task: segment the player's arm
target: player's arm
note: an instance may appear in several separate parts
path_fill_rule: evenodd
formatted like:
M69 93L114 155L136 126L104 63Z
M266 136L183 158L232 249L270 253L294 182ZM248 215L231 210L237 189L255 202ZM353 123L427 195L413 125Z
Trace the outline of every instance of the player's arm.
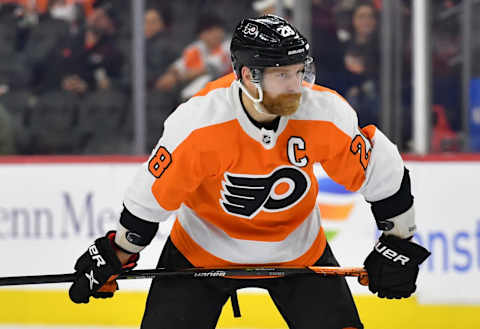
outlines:
M132 213L125 205L127 201L132 202L132 196L126 198L118 223L116 231L110 231L103 237L98 238L76 262L75 267L77 278L69 289L69 295L72 301L79 303L88 303L90 297L99 298L112 297L118 288L116 277L120 274L134 268L139 257L139 253L152 241L158 230L159 225L158 221L144 219ZM168 211L148 207L149 199L143 200L137 194L137 203L143 203L143 215L150 213L160 220L169 215ZM140 175L138 174L133 184L137 190L142 187L149 191L147 180L138 179Z
M407 298L416 290L416 282L420 264L431 254L426 249L419 245L410 241L416 229L414 205L414 199L411 193L411 183L408 169L404 167L401 183L397 191L391 195L376 201L370 201L371 207L378 229L383 232L375 246L364 262L365 267L369 275L369 289L380 297L393 298Z
M416 289L416 281L419 266L430 254L426 249L410 241L416 230L414 206L414 199L411 193L410 175L395 145L376 127L370 125L360 130L356 115L345 100L338 97L335 101L338 118L335 124L338 129L334 131L335 136L331 151L330 156L322 165L330 177L350 190L360 192L370 204L377 226L383 233L374 249L369 255L364 263L369 275L369 288L374 293L378 293L379 297L396 298L409 297Z
M152 241L158 230L159 222L166 220L186 199L189 193L197 188L204 176L210 174L210 168L204 168L198 159L197 155L200 149L192 138L194 134L188 126L185 117L190 114L184 112L170 117L165 124L164 134L149 158L140 168L126 192L124 199L124 207L119 220L116 231L111 231L104 237L98 238L79 259L75 265L77 279L71 287L69 292L72 300L77 303L87 303L90 297L112 297L117 287L115 280L118 275L134 267L141 251Z

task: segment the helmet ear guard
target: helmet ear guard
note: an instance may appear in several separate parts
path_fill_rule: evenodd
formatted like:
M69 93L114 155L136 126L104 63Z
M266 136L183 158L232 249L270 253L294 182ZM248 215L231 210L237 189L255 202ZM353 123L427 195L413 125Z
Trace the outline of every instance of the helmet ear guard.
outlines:
M260 85L262 81L263 77L263 69L257 68L251 68L251 79L252 83Z
M263 76L263 68L259 68L249 67L245 65L240 68L239 67L238 74L234 71L235 74L237 78L237 80L242 80L242 71L244 67L249 69L250 75L250 81L255 84L260 84L262 80Z
M237 76L237 78L236 82L239 86L242 91L256 104L257 104L263 101L263 89L261 84L263 77L263 70L258 68L248 68L250 71L250 80L256 88L258 93L258 98L256 98L252 95L241 81L241 71L243 68L240 71L240 76ZM264 111L259 111L262 112Z

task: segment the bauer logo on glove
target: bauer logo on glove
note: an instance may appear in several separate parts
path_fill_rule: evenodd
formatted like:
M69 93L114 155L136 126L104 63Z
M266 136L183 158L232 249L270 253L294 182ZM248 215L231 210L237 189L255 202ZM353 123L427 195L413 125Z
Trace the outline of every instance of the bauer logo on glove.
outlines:
M410 258L404 255L400 254L393 250L389 248L380 241L379 240L375 246L375 250L383 256L395 262L399 261L402 265L406 265L410 260Z

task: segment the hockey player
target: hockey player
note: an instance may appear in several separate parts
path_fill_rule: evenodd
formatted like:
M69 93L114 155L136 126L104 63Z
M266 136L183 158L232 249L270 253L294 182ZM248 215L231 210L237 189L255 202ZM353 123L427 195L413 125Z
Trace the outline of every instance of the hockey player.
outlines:
M141 167L125 195L124 206L117 229L100 238L80 257L75 266L78 276L68 292L75 303L87 303L90 297L111 297L116 288L115 276L135 266L138 253L153 240L159 223L175 212L176 219L157 266L175 269L197 267L249 265L316 265L339 266L325 238L316 201L318 187L313 171L314 162L320 163L330 177L350 190L360 192L370 204L377 226L384 232L364 263L369 276L369 289L380 297L395 298L409 297L415 290L419 266L429 255L429 251L409 240L415 232L414 210L409 174L395 146L374 125L359 129L355 112L342 97L333 91L313 84L312 58L308 56L309 44L296 28L280 17L269 15L242 21L235 29L231 43L231 52L235 75L222 78L179 107L166 121L164 133L150 157ZM153 279L141 328L214 328L224 304L234 290L245 287L266 288L290 328L363 328L345 279L338 277L297 276L271 279L170 278Z

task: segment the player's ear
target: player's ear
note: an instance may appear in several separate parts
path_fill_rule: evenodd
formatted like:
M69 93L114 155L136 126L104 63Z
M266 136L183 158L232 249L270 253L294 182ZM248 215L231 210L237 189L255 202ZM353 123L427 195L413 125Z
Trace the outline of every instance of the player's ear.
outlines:
M251 82L252 76L251 71L248 67L244 66L243 66L241 70L241 80L244 82L249 81L247 82Z
M252 72L248 67L244 66L243 66L241 70L242 78L242 80L241 80L245 87L252 90L256 90L256 89L252 81Z

